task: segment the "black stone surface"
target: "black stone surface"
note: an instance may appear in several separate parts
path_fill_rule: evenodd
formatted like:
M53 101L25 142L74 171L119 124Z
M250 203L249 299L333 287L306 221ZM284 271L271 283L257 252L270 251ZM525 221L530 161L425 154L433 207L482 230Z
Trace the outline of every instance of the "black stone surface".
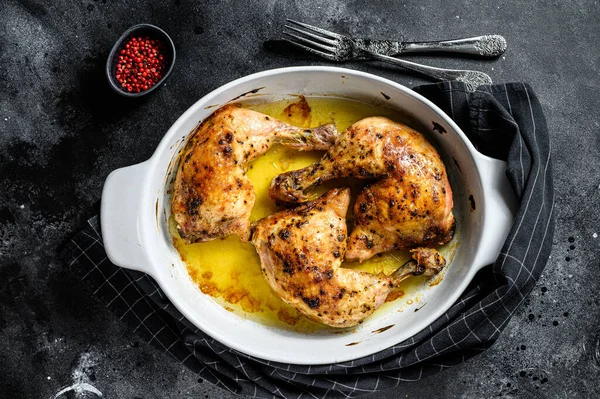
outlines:
M168 128L186 108L209 91L236 78L267 69L295 65L322 65L323 61L296 61L271 56L262 49L263 40L278 37L287 17L350 34L384 38L426 40L494 33L505 35L509 45L505 55L493 61L435 56L410 56L414 60L440 66L484 70L497 82L525 81L532 84L544 107L552 136L555 173L557 227L552 255L538 287L524 302L495 345L481 355L426 380L410 383L371 398L437 397L588 398L600 393L600 222L600 116L600 47L597 34L600 6L594 1L560 2L417 1L325 2L315 1L146 1L84 0L78 1L4 0L0 2L0 332L0 398L95 398L95 394L78 390L56 396L64 388L83 381L109 398L228 398L234 396L203 381L142 342L91 296L88 288L60 264L56 250L96 211L103 183L110 170L147 160ZM132 101L111 93L103 75L104 61L114 41L130 26L142 22L153 23L170 33L177 47L177 63L166 85L146 98ZM380 64L363 62L344 66L375 73L409 86L427 82Z

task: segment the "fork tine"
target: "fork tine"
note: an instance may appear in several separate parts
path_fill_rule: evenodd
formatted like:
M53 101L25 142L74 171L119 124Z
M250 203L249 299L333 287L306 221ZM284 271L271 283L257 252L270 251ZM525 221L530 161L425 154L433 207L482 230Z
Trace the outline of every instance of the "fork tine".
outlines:
M284 35L287 35L292 37L296 39L300 42L305 44L306 45L329 51L331 53L335 52L335 48L327 45L316 42L304 37L288 32L283 32Z
M333 61L337 61L335 57L333 55L315 49L286 38L282 39L286 41L311 53Z
M314 31L330 37L332 39L341 39L344 37L343 36L333 32L324 29L309 25L304 23L289 19L286 20L286 21L300 26L305 28L306 29Z
M286 28L307 36L311 37L315 39L329 44L334 45L336 44L336 41L331 39L325 38L322 36L317 35L313 33L296 28L292 26L287 25L283 26Z

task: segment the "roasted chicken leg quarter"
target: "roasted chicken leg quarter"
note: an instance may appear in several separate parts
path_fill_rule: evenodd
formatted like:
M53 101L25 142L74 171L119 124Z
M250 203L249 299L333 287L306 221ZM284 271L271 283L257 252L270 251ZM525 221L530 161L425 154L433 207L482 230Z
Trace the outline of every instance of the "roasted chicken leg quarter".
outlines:
M291 204L309 200L308 190L324 181L344 177L353 177L372 181L358 194L354 208L355 226L349 237L346 259L363 261L379 253L395 249L404 249L441 245L451 240L454 228L453 203L452 192L443 162L434 147L417 131L384 117L370 117L358 121L343 132L321 160L305 168L281 174L273 180L269 194L274 200Z
M347 232L345 218L350 199L350 189L333 189L317 200L305 203L295 208L278 212L259 221L253 230L252 241L260 257L262 273L272 288L279 297L311 319L333 327L351 327L360 323L381 305L399 282L408 277L419 274L434 275L444 267L445 261L434 249L418 248L413 253L414 261L408 262L389 277L340 267L346 250L346 236Z
M248 163L268 150L274 142L278 142L299 150L326 150L335 140L339 134L333 125L325 125L312 129L305 129L292 126L264 114L232 105L226 105L215 112L200 125L188 143L182 155L175 180L172 204L172 213L177 224L180 236L187 242L207 241L236 233L245 242L249 237L249 218L256 196L253 188L245 173Z

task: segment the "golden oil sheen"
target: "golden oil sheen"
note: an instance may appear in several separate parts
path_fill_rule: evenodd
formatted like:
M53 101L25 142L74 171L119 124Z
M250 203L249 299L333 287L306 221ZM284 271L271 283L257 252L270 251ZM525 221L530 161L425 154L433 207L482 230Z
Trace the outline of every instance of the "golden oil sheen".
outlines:
M262 276L259 257L252 244L241 242L236 235L204 243L186 244L178 236L173 218L169 218L174 244L182 258L192 279L204 293L212 296L227 309L245 317L254 319L264 324L297 331L307 332L332 328L310 321L276 295ZM303 99L285 100L268 103L246 103L244 106L300 127L313 127L333 122L341 132L358 120L371 116L385 116L400 122L406 122L402 116L375 106L345 99L320 97L306 99L311 112L306 113L306 103ZM256 191L256 201L251 214L251 222L280 210L267 194L272 178L284 172L305 167L321 158L323 152L299 152L280 145L274 145L267 153L253 161L249 166L247 174ZM389 275L410 258L408 251L391 251L374 257L362 263L345 261L341 266L377 274L382 273ZM401 294L393 299L395 309L417 301L419 290L428 283L424 277L414 277L404 281L400 288ZM352 205L363 182L353 179L342 179L338 181L330 182L316 189L314 193L315 198L334 186L351 186L353 199L348 214L350 233L352 222ZM451 243L440 250L449 262L456 246ZM384 304L375 314L392 310L389 304Z

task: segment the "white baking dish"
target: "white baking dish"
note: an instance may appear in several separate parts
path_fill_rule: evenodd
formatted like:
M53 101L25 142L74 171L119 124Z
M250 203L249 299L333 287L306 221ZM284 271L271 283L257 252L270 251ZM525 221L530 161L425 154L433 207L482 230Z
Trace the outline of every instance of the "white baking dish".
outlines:
M512 224L515 210L514 196L505 175L506 164L478 153L456 124L431 102L409 89L389 80L358 71L329 67L293 67L266 71L242 78L218 88L195 103L176 121L163 138L153 156L145 162L116 170L107 177L102 196L101 213L102 236L108 257L116 265L147 273L153 277L170 300L188 320L209 335L236 350L262 359L295 364L324 364L345 361L367 356L401 342L422 330L443 314L458 298L478 270L496 258ZM378 312L355 329L334 334L329 332L299 333L267 326L226 310L211 297L202 293L188 276L185 265L173 245L168 232L167 219L170 213L170 196L167 192L179 151L197 124L212 113L217 107L248 93L265 101L274 101L294 95L344 97L399 110L415 122L439 150L448 170L454 193L455 212L461 232L456 252L440 284L421 291L418 302L402 309L395 309L393 304L384 312ZM433 129L434 122L442 127L445 133Z

